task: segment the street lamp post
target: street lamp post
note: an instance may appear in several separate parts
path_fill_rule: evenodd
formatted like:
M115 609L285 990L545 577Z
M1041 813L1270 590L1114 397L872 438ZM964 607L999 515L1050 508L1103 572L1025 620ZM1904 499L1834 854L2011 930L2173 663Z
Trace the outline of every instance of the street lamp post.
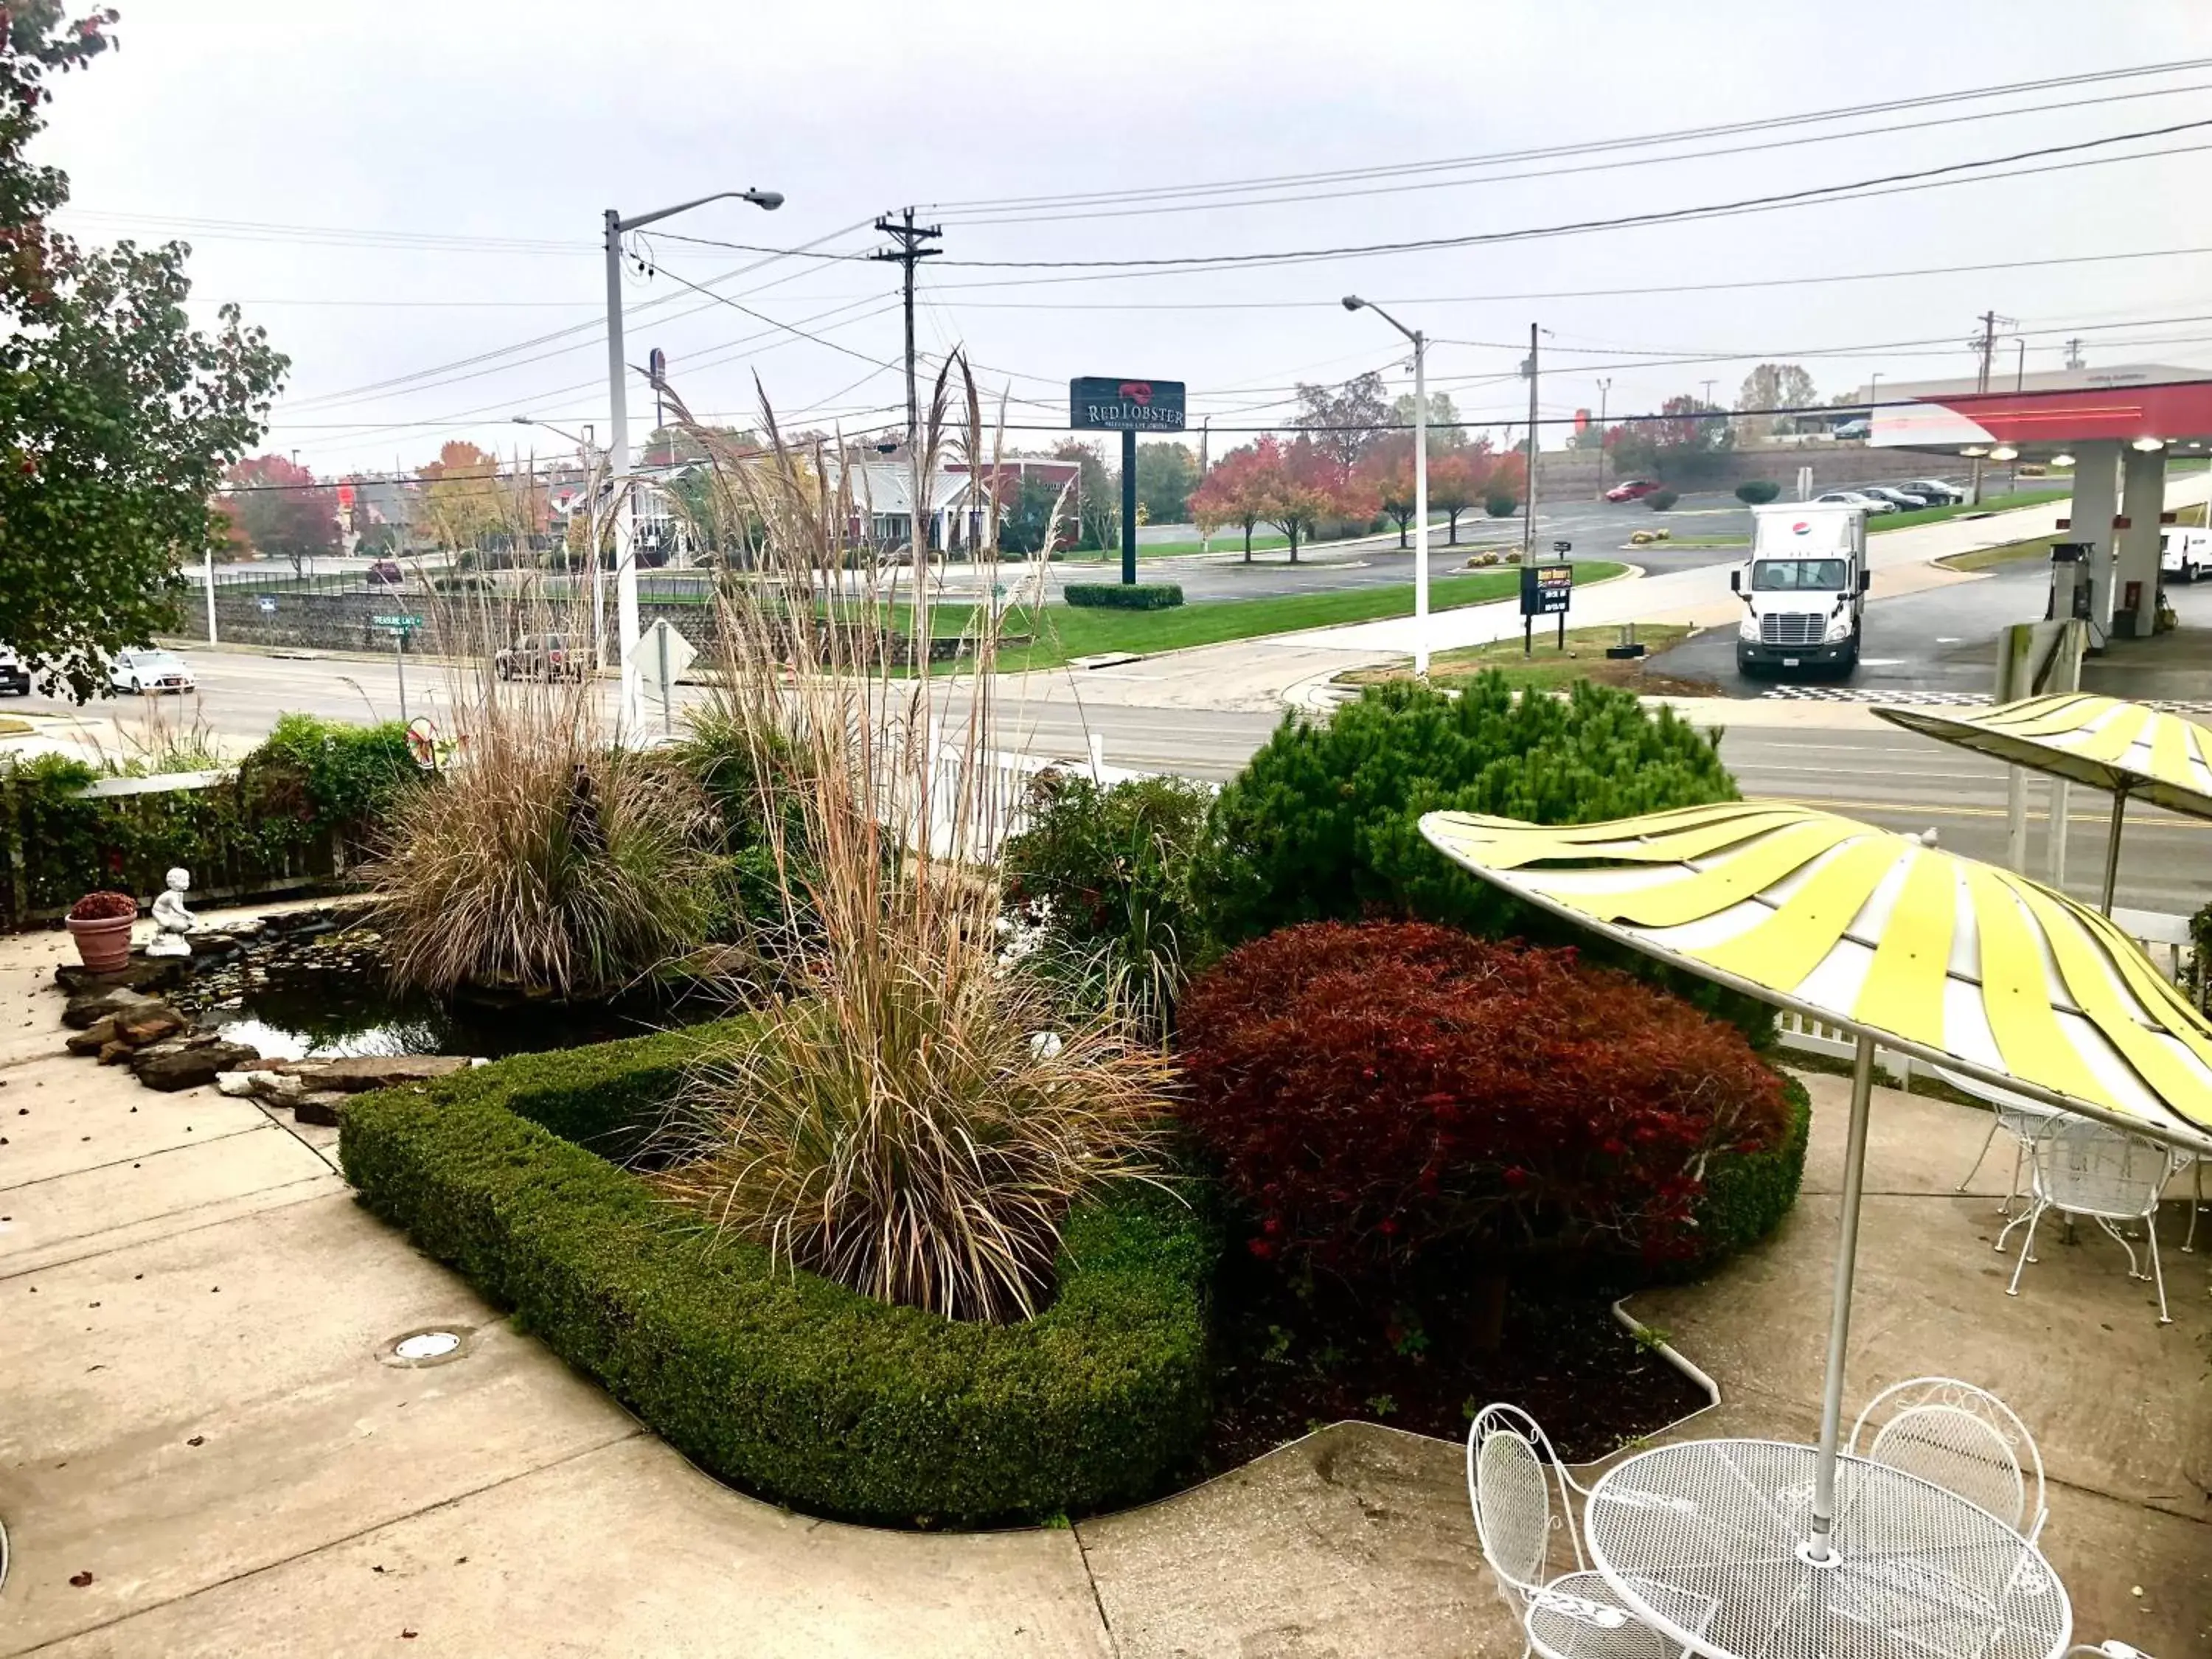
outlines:
M1422 331L1408 329L1381 307L1356 295L1346 295L1342 302L1347 312L1370 309L1405 336L1413 347L1415 437L1414 461L1416 544L1414 567L1414 665L1416 676L1425 679L1430 668L1429 621L1429 529L1427 436L1428 414L1425 391L1425 339Z
M642 729L641 675L634 658L640 632L635 550L635 497L625 489L629 469L620 269L621 237L626 233L717 200L737 198L771 211L783 204L782 194L770 191L747 190L719 191L660 210L624 218L613 208L604 213L604 241L611 415L610 477L615 489L624 491L616 522L617 637L621 683L617 733L627 736Z

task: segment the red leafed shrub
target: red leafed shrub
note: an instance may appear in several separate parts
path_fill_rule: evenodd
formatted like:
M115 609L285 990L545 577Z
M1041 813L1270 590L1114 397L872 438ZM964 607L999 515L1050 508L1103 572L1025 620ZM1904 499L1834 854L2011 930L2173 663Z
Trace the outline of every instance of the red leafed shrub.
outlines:
M72 906L67 915L70 919L82 921L108 920L128 916L135 918L139 911L137 901L131 894L113 890L97 890L83 896Z
M1316 924L1277 932L1233 951L1189 988L1181 1014L1189 1124L1255 1221L1254 1255L1354 1279L1395 1276L1446 1246L1451 1261L1494 1273L1536 1255L1624 1253L1662 1259L1693 1250L1695 1212L1711 1160L1777 1146L1790 1124L1782 1083L1734 1029L1625 974L1579 963L1573 951L1503 945L1428 924Z

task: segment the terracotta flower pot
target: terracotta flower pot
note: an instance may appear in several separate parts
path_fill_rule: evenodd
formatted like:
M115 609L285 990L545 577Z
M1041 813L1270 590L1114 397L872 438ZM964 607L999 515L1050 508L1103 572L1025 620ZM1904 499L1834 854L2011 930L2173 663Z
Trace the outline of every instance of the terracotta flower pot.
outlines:
M74 939L84 967L94 972L116 972L128 964L133 915L82 920L66 917L66 925Z

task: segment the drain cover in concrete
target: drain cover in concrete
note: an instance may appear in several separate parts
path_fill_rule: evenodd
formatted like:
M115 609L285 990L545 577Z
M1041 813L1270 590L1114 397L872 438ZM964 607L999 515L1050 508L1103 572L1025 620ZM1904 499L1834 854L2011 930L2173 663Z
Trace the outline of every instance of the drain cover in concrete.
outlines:
M403 1367L435 1365L464 1357L468 1350L469 1330L465 1328L429 1327L405 1333L386 1343L378 1356L386 1364Z

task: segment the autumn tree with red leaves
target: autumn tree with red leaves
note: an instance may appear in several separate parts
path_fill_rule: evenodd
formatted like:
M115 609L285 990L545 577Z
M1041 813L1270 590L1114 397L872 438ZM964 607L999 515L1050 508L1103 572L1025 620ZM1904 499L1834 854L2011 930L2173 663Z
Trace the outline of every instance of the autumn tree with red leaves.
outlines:
M286 558L298 573L308 560L339 551L337 490L331 484L318 484L311 470L276 454L263 454L234 464L225 475L229 487L220 503L232 522L234 539L264 556Z

